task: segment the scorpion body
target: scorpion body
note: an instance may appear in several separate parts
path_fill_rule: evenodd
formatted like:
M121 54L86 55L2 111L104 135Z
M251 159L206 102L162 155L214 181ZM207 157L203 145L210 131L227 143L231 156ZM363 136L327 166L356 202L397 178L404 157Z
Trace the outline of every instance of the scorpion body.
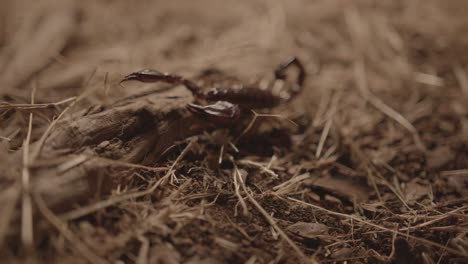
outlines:
M274 72L275 77L275 81L263 88L251 85L247 86L242 85L233 87L221 86L216 86L206 89L204 89L192 81L181 76L167 73L162 73L156 70L147 69L135 72L126 76L121 82L134 80L147 83L162 82L173 84L181 84L191 91L195 98L195 102L187 105L188 110L192 113L204 119L217 124L229 124L238 119L241 114L242 110L246 110L268 108L272 108L289 101L299 94L302 90L306 75L305 69L300 61L296 57L292 57L278 65ZM290 66L295 66L298 70L296 81L292 82L288 81L286 71ZM291 84L276 86L279 80ZM284 87L290 88L286 91Z

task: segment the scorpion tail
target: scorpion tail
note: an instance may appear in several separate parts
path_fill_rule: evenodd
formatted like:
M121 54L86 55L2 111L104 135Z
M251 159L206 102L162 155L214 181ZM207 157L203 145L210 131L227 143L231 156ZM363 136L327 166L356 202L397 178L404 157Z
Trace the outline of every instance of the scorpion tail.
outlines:
M289 99L290 100L293 98L302 91L306 76L306 73L305 68L300 60L296 57L292 56L277 66L277 67L274 72L276 80L277 79L286 80L287 76L286 72L291 66L295 66L297 68L298 72L294 87L292 88L291 95Z

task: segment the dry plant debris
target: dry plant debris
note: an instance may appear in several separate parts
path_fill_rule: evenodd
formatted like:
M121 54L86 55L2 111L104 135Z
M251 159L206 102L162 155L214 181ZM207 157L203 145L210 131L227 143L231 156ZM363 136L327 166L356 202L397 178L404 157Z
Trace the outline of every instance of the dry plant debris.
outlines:
M466 0L358 1L320 0L268 1L264 0L225 2L211 0L191 1L109 1L9 0L0 3L0 254L4 263L409 263L467 263L468 255L468 73ZM185 106L193 97L184 87L159 84L118 83L125 74L143 68L153 68L193 78L203 85L253 83L261 86L272 77L271 68L290 54L304 61L308 75L303 94L292 103L254 113L241 120L235 128L220 128L203 122L188 113Z

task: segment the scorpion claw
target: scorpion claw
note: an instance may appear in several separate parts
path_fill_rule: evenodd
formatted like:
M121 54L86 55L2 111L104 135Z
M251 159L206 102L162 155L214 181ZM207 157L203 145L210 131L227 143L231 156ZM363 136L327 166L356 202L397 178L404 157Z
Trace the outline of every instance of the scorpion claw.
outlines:
M128 75L123 78L119 83L120 84L127 81L135 80L139 80L138 76L134 73L132 73Z
M226 125L231 124L239 118L240 114L240 110L238 106L234 104L224 101L219 101L213 104L203 106L191 103L187 105L188 110L193 114L212 123L220 125Z

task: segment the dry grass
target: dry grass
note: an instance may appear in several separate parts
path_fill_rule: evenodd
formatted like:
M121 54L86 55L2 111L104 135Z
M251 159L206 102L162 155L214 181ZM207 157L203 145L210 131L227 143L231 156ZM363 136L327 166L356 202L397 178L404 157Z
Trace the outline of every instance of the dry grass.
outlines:
M0 253L8 263L34 262L79 263L171 263L190 262L277 263L281 262L462 263L468 259L468 93L467 18L465 14L468 4L461 0L361 1L315 0L222 2L212 0L192 1L72 1L46 0L38 1L0 1L0 168ZM205 129L196 135L175 139L152 127L150 118L172 118L148 113L171 101L144 101L155 86L118 83L125 74L143 68L151 68L193 77L210 68L220 69L228 82L232 76L248 82L259 80L260 86L273 77L272 70L282 59L294 54L304 62L308 75L304 91L293 103L269 110L257 110L235 129ZM109 123L115 124L115 134L87 128ZM127 118L122 113L131 115L130 105L140 100L146 107ZM68 131L69 143L55 139L60 131ZM191 129L193 124L182 120L183 129ZM299 222L303 230L290 229ZM170 140L161 143L159 137ZM315 230L319 225L327 230Z

